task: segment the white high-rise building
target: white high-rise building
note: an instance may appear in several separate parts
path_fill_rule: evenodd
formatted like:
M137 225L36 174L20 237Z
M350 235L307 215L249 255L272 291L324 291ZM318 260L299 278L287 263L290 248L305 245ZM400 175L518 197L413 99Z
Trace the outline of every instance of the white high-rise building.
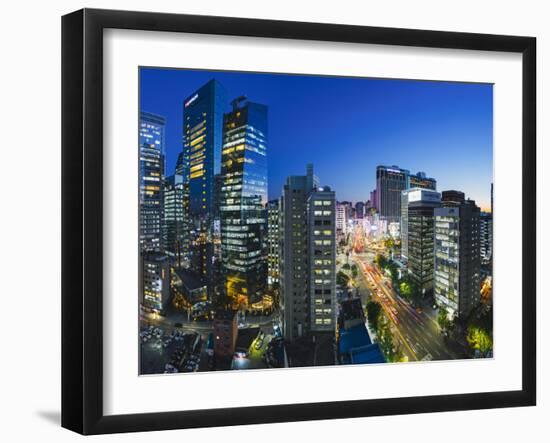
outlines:
M280 202L280 260L279 258L282 323L284 338L290 340L317 332L334 331L336 314L335 299L336 210L335 193L326 187L319 187L318 180L313 174L313 167L309 164L305 176L291 176L287 179Z
M336 228L337 234L346 235L347 233L347 210L346 206L338 202L336 205Z
M311 321L310 330L314 332L329 331L334 331L336 318L336 269L335 265L336 257L335 214L335 193L328 187L322 187L312 191L309 196L307 207L308 216L309 260L308 264L309 270L309 285L310 317Z

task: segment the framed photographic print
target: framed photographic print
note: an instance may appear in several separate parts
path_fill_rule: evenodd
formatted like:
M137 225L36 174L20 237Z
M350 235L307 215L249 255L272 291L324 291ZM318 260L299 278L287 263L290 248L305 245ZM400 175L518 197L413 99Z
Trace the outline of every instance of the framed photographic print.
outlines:
M535 283L536 238L535 77L535 38L199 16L85 9L62 17L63 324L62 426L84 434L123 432L534 405L536 400Z

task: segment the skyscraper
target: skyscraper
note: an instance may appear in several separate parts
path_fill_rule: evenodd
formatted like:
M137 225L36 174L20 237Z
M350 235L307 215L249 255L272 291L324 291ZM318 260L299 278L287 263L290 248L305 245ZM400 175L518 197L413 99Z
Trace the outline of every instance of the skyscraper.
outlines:
M280 241L279 220L280 215L279 206L279 200L275 199L268 202L267 206L268 226L267 230L268 234L268 239L267 243L268 249L268 284L271 285L275 283L279 284L279 245Z
M331 287L330 281L334 276L326 278L327 282L324 287L323 269L329 269L331 264L314 264L315 246L319 246L321 257L317 260L333 260L330 249L335 247L335 242L329 234L323 240L324 220L332 222L331 228L328 224L326 230L334 230L335 220L335 204L332 191L320 191L317 177L313 173L313 166L308 164L305 176L291 176L287 179L280 202L280 230L281 234L280 279L281 303L283 334L288 341L306 335L312 331L311 317L312 299L310 291L313 287L313 296L321 299L326 295L329 299L329 294L323 292ZM311 275L316 275L316 266L319 266L322 282L315 288L315 281L311 282ZM320 233L318 239L312 239L317 229ZM323 294L316 294L315 289L321 290ZM322 197L323 192L328 192L327 198Z
M370 192L370 207L376 209L374 210L379 211L377 204L377 194L376 189L375 189Z
M230 302L236 305L245 305L259 301L265 294L267 279L267 212L265 207L267 199L267 106L247 101L243 96L232 102L233 110L224 116L224 130L223 134L221 203L220 210L221 222L222 270L225 281L226 294Z
M170 264L167 256L159 252L146 252L140 256L140 267L139 271L140 277L139 281L140 289L140 299L141 305L146 311L151 312L163 313L168 305L170 298Z
M436 180L428 177L422 171L416 174L412 174L407 170L394 165L390 167L386 166L378 166L376 173L376 192L370 197L375 199L375 206L379 212L381 217L389 222L395 222L400 220L402 209L402 203L401 194L403 190L414 188L419 188L436 190Z
M189 168L187 179L184 183L187 187L187 200L185 204L187 212L187 240L190 269L196 273L206 278L209 283L208 292L211 297L213 288L213 247L214 178L216 174L220 172L222 137L223 114L227 106L226 95L222 86L216 80L211 80L185 99L183 106L184 156L184 162Z
M355 217L358 219L362 219L364 218L365 210L365 206L364 202L358 201L355 205Z
M492 259L493 231L493 219L491 213L482 212L480 215L480 245L481 263L484 265L491 263Z
M378 166L376 172L376 206L379 212L381 218L390 221L398 221L401 215L401 191L408 189L408 182L409 170L400 169L398 166L386 167L388 166Z
M163 214L163 249L169 255L176 258L178 263L181 263L182 257L182 252L184 216L184 193L183 176L174 174L165 178L163 192L164 209Z
M345 205L337 201L336 206L336 232L339 237L344 238L347 233L347 209Z
M177 181L181 180L181 191L182 219L179 225L180 234L178 237L178 244L177 261L178 267L184 266L187 268L189 265L189 168L188 159L183 150L178 154L178 156L175 167L175 176Z
M335 211L336 207L335 194L329 187L318 187L310 192L307 202L307 210L308 246L309 250L308 254L309 282L310 328L312 332L335 331L336 313L336 268L335 264L336 258Z
M417 283L423 295L431 293L433 288L434 266L434 209L441 206L441 194L433 190L416 188L408 191L407 195L408 199L407 228L407 249L408 261L407 266L412 279Z
M165 119L161 116L141 111L140 116L139 138L140 172L139 203L140 213L139 230L140 252L157 251L161 250L163 215L163 189L165 129Z
M434 294L436 302L440 307L446 308L450 317L457 316L462 317L467 316L480 301L480 258L479 223L480 209L476 206L474 201L464 199L464 194L457 191L446 191L442 193L442 207L434 209Z

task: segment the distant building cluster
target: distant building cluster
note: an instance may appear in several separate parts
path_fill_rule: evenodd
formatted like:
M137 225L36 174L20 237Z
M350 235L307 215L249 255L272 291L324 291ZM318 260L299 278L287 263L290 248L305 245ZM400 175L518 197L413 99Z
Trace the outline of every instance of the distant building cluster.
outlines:
M395 166L377 166L376 171L376 187L370 194L370 200L364 202L336 201L336 230L338 243L344 240L360 225L366 235L375 238L393 238L400 241L400 263L406 266L410 278L414 281L424 297L433 297L437 305L446 309L450 318L458 316L467 316L480 300L480 282L485 270L492 265L493 245L492 184L491 189L491 212L482 212L475 202L466 198L463 192L453 190L438 192L436 180L421 172L413 174L408 170ZM489 276L490 271L484 273Z

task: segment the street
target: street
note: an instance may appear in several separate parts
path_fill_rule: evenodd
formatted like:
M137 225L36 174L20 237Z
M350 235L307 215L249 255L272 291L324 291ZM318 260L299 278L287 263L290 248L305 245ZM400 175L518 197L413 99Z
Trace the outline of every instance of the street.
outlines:
M354 279L354 295L358 295L361 299L363 306L371 299L381 304L383 314L390 323L390 329L394 338L394 342L401 350L407 361L447 360L460 358L446 343L437 321L437 312L433 310L431 306L424 306L418 311L402 298L393 290L390 279L382 275L374 261L376 254L388 255L386 249L381 247L380 243L365 241L362 228L357 226L350 238L349 256L340 253L339 258L341 262L355 264L359 272L357 278Z

